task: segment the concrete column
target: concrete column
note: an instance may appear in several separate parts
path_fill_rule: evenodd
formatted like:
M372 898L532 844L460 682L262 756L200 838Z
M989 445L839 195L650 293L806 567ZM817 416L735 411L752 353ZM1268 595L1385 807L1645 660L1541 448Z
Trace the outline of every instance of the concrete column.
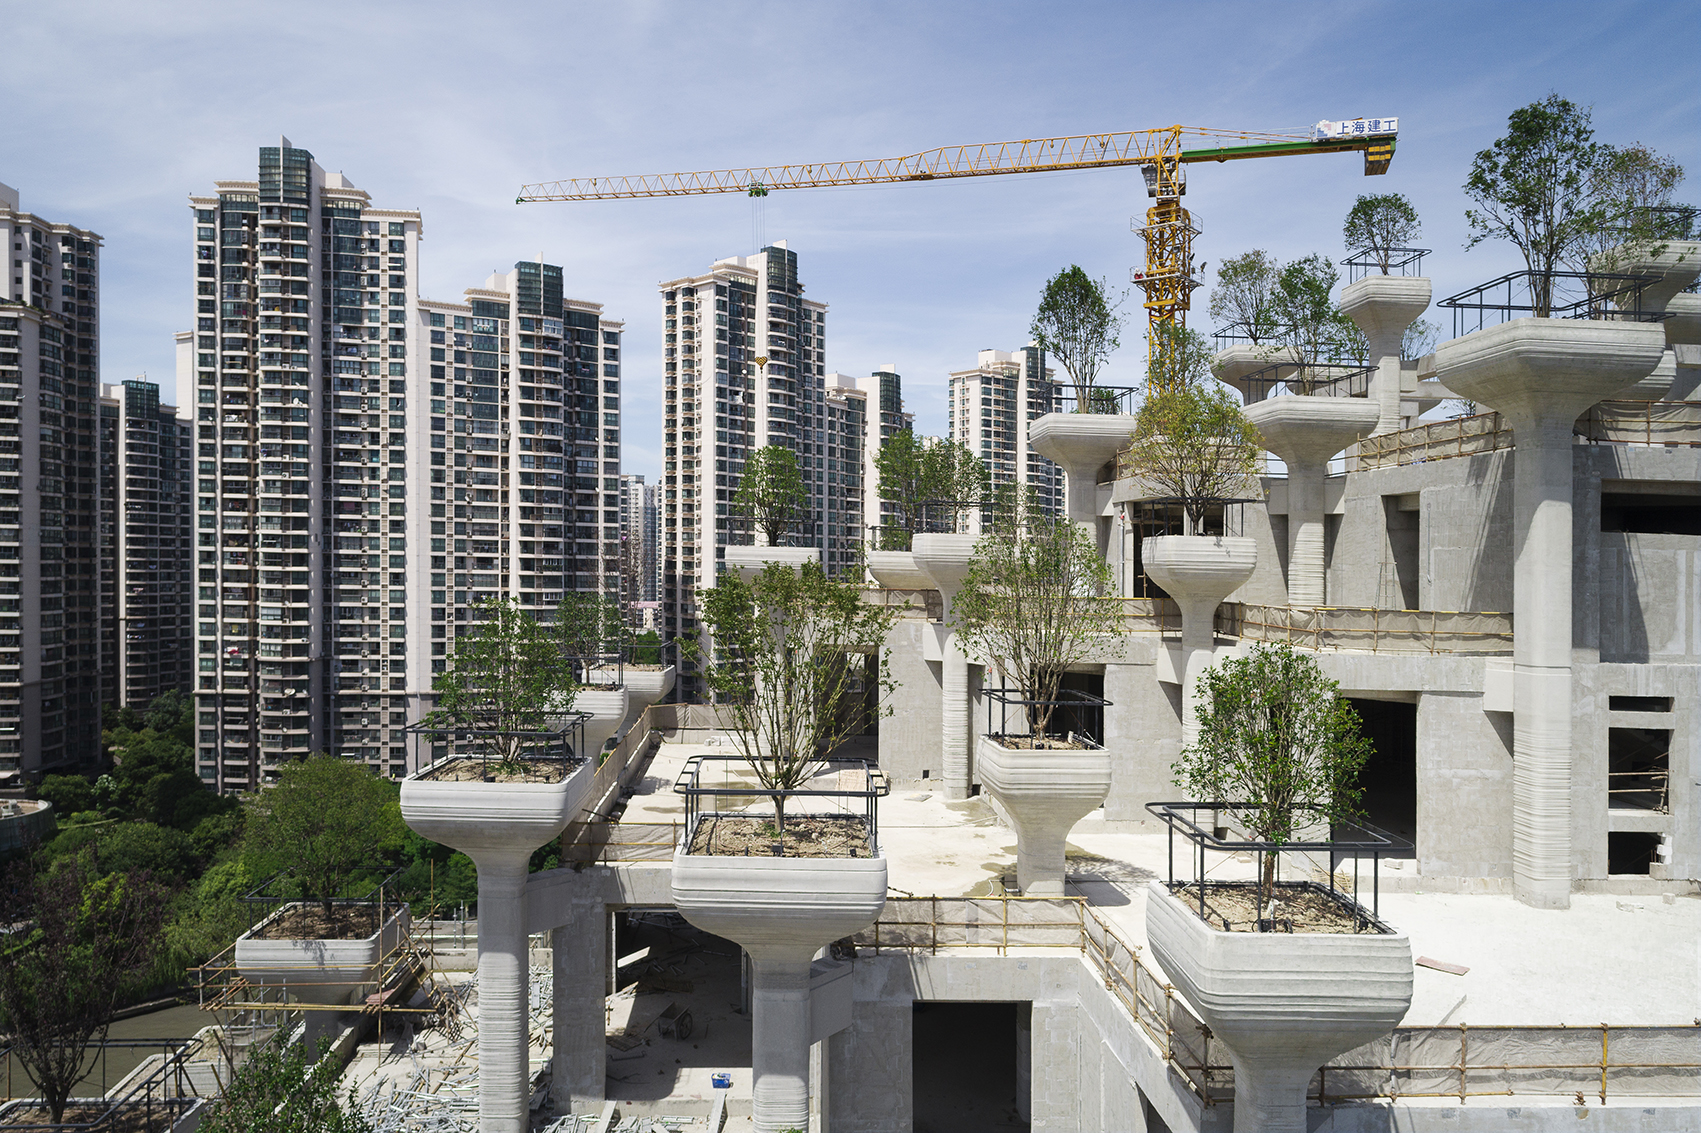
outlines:
M1035 451L1061 465L1065 470L1067 486L1067 513L1072 522L1087 528L1092 534L1101 556L1108 558L1108 529L1100 523L1097 474L1102 466L1128 444L1137 421L1133 415L1085 413L1047 413L1036 419L1029 426L1030 443Z
M1437 376L1452 391L1498 410L1510 420L1514 435L1514 691L1513 852L1514 893L1521 902L1540 908L1568 908L1574 866L1571 849L1571 659L1573 635L1572 577L1573 423L1590 406L1648 375L1660 362L1666 338L1659 324L1579 320L1519 319L1444 343L1436 350Z
M1183 746L1191 744L1197 738L1196 685L1198 673L1209 665L1214 649L1214 615L1219 604L1250 577L1256 565L1256 544L1251 538L1186 535L1145 538L1141 547L1146 571L1180 607L1182 619L1180 661L1183 696Z
M486 852L475 857L479 884L478 1031L481 1133L527 1133L529 1126L529 1098L528 1021L529 959L522 900L531 850L505 854Z
M1372 436L1397 431L1402 427L1401 400L1401 348L1405 331L1428 307L1432 293L1430 279L1372 274L1342 289L1339 307L1354 321L1370 342L1369 363L1377 369L1372 381L1370 398L1378 406L1378 417Z
M609 920L599 893L591 902L574 902L573 919L552 933L554 987L553 996L552 1090L558 1106L564 1104L573 1115L599 1113L604 1101L606 1066L606 986L611 970L604 927Z
M753 1107L759 1116L758 1130L807 1129L809 1125L810 1003L810 956L763 956L751 954L753 989Z
M969 797L973 775L969 742L969 704L967 662L953 627L953 607L955 598L970 568L976 535L919 534L913 538L911 552L915 565L927 574L941 594L944 606L942 621L946 635L942 648L941 762L946 798L957 801Z
M1366 399L1291 395L1271 398L1248 407L1245 415L1260 431L1265 447L1280 456L1287 465L1289 559L1287 581L1289 605L1318 607L1326 603L1324 484L1328 460L1376 426L1378 407Z

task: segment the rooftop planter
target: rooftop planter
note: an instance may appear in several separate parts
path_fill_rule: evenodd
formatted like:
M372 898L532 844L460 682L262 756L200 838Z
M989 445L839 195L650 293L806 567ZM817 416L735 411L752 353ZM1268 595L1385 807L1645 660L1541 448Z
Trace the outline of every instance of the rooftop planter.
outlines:
M881 588L903 590L925 590L935 588L931 576L918 564L911 551L873 550L866 552L865 561L870 573Z
M1261 905L1257 881L1199 881L1223 863L1206 861L1207 853L1270 856L1309 850L1330 861L1336 856L1354 856L1375 857L1404 845L1372 827L1353 827L1341 837L1276 843L1232 837L1239 807L1231 803L1163 803L1147 807L1171 828L1170 879L1149 883L1145 924L1154 959L1228 1051L1235 1073L1234 1129L1243 1133L1305 1133L1306 1087L1317 1068L1340 1054L1390 1033L1410 1006L1414 970L1409 939L1380 920L1375 911L1344 891L1307 881L1274 884L1274 903ZM1173 840L1178 833L1191 845L1192 881L1176 879ZM1216 823L1229 825L1217 837Z
M410 917L407 905L372 902L338 902L337 907L344 919L341 925L323 923L315 914L321 910L317 902L298 902L283 905L234 942L233 962L240 975L252 984L284 987L295 1002L315 1008L347 1005L356 989L377 985L383 976L385 959L401 945L409 929ZM307 1015L307 1039L311 1043L338 1024L339 1013L309 1009Z
M1051 740L983 734L979 742L977 766L981 785L1007 814L1017 834L1017 886L1024 896L1063 896L1066 873L1066 838L1073 826L1102 803L1112 785L1112 762L1110 752L1088 739Z
M729 546L724 549L727 570L733 572L745 582L750 582L767 566L775 564L796 569L807 563L819 564L821 560L820 549L810 547L751 546Z

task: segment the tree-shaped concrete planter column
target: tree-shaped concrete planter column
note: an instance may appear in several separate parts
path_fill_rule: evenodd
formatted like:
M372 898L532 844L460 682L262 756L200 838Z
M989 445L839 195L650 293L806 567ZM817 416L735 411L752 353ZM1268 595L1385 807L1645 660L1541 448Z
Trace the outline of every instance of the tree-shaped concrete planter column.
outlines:
M1256 543L1251 538L1235 536L1175 535L1145 538L1141 543L1145 570L1180 607L1182 622L1180 677L1183 690L1183 743L1191 743L1197 732L1196 683L1199 670L1208 664L1214 647L1214 617L1220 603L1250 578L1256 566Z
M820 549L810 547L742 546L726 546L725 564L728 570L735 571L744 581L749 582L766 566L773 564L798 567L807 562L820 563Z
M572 712L583 715L583 755L595 762L609 739L619 731L630 711L630 694L627 685L613 683L616 674L608 671L593 671L592 682L577 689L572 701Z
M300 926L323 907L317 902L300 902L282 906L235 941L233 960L240 975L254 985L284 988L295 1002L319 1008L347 1004L358 988L375 987L383 974L383 960L401 944L411 924L407 905L337 902L334 908L343 918L368 924L374 931L360 936L302 936ZM342 1017L341 1013L319 1009L305 1010L305 1036L311 1048L321 1037L334 1032Z
M626 663L619 668L601 668L592 670L590 679L593 684L610 684L623 683L628 700L624 719L615 735L619 738L636 723L646 709L659 702L671 692L675 684L676 667L672 665ZM577 700L574 707L583 707Z
M1066 872L1066 839L1073 826L1102 803L1112 784L1112 759L1101 746L1035 750L1008 746L997 737L982 736L978 751L978 773L983 788L1001 805L1017 833L1017 885L1023 896L1063 896Z
M1567 908L1571 889L1571 758L1573 610L1573 425L1582 412L1649 375L1661 361L1667 337L1658 323L1521 317L1441 344L1436 351L1436 376L1453 392L1503 413L1512 425L1514 440L1514 691L1513 866L1515 895L1524 903L1547 908Z
M887 589L908 590L926 590L935 587L931 576L917 564L912 551L881 551L869 550L865 556L866 565L880 587Z
M886 792L885 781L862 760L823 760L809 787L784 792L786 829L802 835L774 834L769 793L762 788L726 789L723 769L738 757L699 757L687 767L679 789L687 798L687 839L673 859L672 895L679 913L700 929L737 942L750 956L752 968L754 1126L761 1133L809 1127L810 967L816 953L834 941L858 932L876 919L885 902L888 870L877 841L875 799ZM758 814L701 812L700 805L722 806L742 796ZM851 804L830 812L822 804ZM810 802L817 804L807 814L797 813ZM757 826L768 813L769 826Z
M1371 384L1370 401L1377 411L1373 434L1378 435L1399 430L1402 426L1401 400L1402 396L1401 371L1402 346L1405 331L1429 306L1432 292L1430 279L1424 277L1372 274L1350 284L1342 290L1339 306L1365 335L1369 343L1369 364L1377 369Z
M1234 1069L1234 1133L1306 1133L1306 1089L1311 1075L1328 1060L1389 1033L1407 1012L1412 995L1413 967L1409 938L1391 931L1339 934L1299 932L1225 932L1206 923L1161 882L1152 881L1147 892L1146 927L1153 958L1226 1049Z
M1090 527L1102 556L1106 549L1099 532L1098 471L1128 444L1137 419L1128 414L1054 413L1043 414L1028 427L1033 450L1063 466L1067 479L1067 514L1072 521Z
M1258 428L1266 448L1281 457L1287 467L1288 523L1289 554L1287 583L1289 604L1297 606L1325 605L1324 483L1328 461L1354 441L1370 433L1378 425L1378 405L1363 398L1289 395L1273 397L1247 407L1244 414Z
M942 657L942 697L941 710L942 768L947 799L960 800L969 797L972 773L969 740L969 714L968 661L953 627L952 605L971 566L976 536L953 534L917 534L911 541L914 563L927 574L934 589L939 589L944 603Z
M530 1080L528 1054L528 948L522 900L531 852L558 836L586 801L595 771L594 760L527 763L521 779L486 782L476 759L450 758L403 780L400 801L404 820L418 834L466 853L476 863L479 887L479 1006L480 1126L482 1133L524 1133L528 1129Z

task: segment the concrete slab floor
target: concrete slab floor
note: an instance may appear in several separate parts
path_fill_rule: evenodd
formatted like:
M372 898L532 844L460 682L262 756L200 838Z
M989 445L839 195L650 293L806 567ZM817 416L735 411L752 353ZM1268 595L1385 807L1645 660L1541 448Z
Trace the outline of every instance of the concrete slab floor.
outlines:
M1669 905L1659 896L1574 895L1569 911L1533 910L1506 896L1384 891L1380 898L1383 917L1412 938L1414 954L1470 967L1463 977L1419 967L1407 1024L1690 1024L1701 1015L1701 897L1679 896ZM1015 875L1015 836L983 797L952 803L924 785L896 791L880 803L880 835L894 895L948 896L996 894L1004 890L1000 878ZM1144 885L1167 873L1168 841L1160 826L1105 822L1101 809L1077 824L1069 839L1071 871L1067 892L1090 901L1132 944L1145 945ZM671 787L686 759L697 753L731 754L731 744L662 744L623 819L628 822L681 822L685 808ZM1214 867L1213 876L1251 877L1254 865L1228 860Z

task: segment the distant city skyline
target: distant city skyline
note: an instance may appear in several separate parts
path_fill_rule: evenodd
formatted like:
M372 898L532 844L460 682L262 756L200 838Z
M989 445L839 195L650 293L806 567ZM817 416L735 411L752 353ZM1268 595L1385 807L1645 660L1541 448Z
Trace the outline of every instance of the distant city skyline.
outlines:
M762 200L766 230L755 232L755 203L743 196L515 206L518 185L557 177L649 173L896 155L947 144L1187 124L1268 131L1361 114L1400 116L1399 147L1387 177L1364 179L1357 155L1196 166L1186 203L1202 231L1195 255L1210 265L1255 246L1284 259L1319 251L1339 260L1341 218L1360 192L1405 192L1419 208L1437 298L1523 266L1503 244L1464 252L1463 184L1473 155L1503 133L1508 112L1554 91L1593 109L1598 140L1651 145L1693 171L1678 198L1701 200L1701 60L1659 32L1701 25L1701 3L1646 8L1566 3L1477 7L1328 4L1078 5L1043 12L1015 4L862 5L853 10L732 4L710 10L643 4L577 9L520 2L467 21L399 20L384 6L339 11L340 35L382 38L389 56L408 61L357 114L330 80L339 57L315 50L312 24L279 24L258 10L95 4L25 8L9 14L0 78L0 181L20 188L25 209L103 233L102 377L110 383L145 374L176 404L172 338L194 286L185 266L181 213L187 199L286 133L370 194L426 215L420 295L451 295L523 255L561 264L567 294L593 296L626 325L628 407L650 406L656 426L626 432L622 468L655 481L663 469L660 282L680 269L784 239L810 262L812 284L835 302L828 370L860 376L893 361L920 433L945 433L948 373L980 350L1022 343L1044 279L1073 262L1122 289L1141 252L1128 222L1148 204L1133 169L774 194ZM567 23L598 50L575 55L572 84L524 83L525 114L493 116L473 93L477 74L543 74ZM252 57L227 46L263 41L289 63L294 99L207 98L207 90L251 81ZM724 98L686 127L680 115L692 89L721 89L729 59L761 62L758 79L785 98ZM1211 42L1209 70L1160 85L1152 42L1198 42ZM1137 385L1145 356L1136 294L1131 322L1105 376L1112 384ZM64 84L60 47L76 43L80 82ZM1190 322L1207 331L1208 267Z

